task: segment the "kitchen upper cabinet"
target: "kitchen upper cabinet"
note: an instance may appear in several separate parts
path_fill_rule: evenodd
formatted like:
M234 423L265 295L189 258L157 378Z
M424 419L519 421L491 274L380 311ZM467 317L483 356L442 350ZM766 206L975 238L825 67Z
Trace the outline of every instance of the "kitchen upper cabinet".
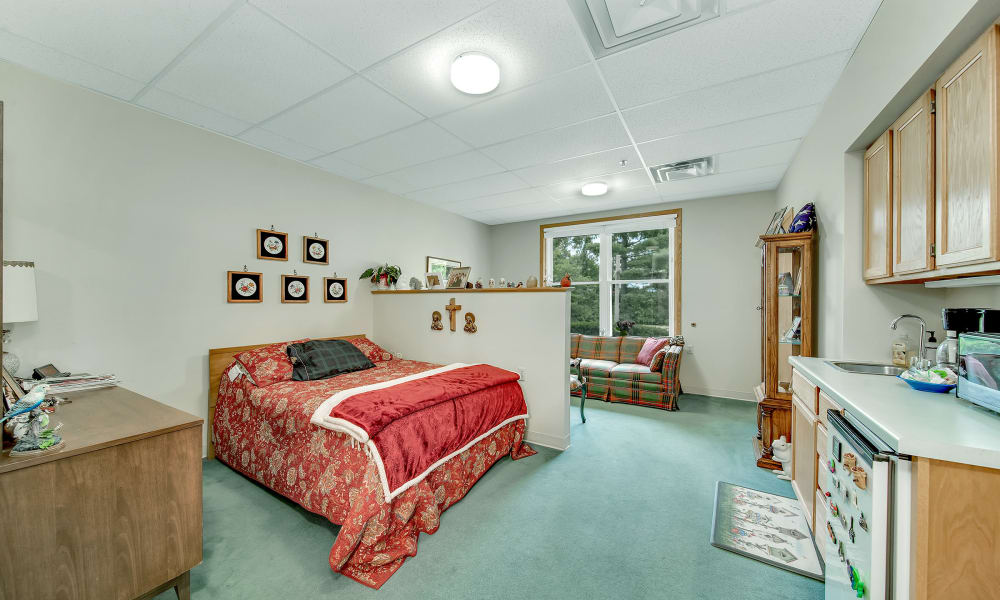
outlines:
M892 234L892 130L887 130L869 147L864 156L864 263L863 276L866 281L892 276L892 250L891 246Z
M935 235L934 226L935 196L935 121L933 111L935 91L931 89L919 98L891 127L892 161L892 274L897 275L927 271L934 268L933 248Z
M936 207L936 264L940 266L996 260L997 204L997 86L998 82L997 63L998 27L994 24L955 62L943 74L936 83L937 184Z

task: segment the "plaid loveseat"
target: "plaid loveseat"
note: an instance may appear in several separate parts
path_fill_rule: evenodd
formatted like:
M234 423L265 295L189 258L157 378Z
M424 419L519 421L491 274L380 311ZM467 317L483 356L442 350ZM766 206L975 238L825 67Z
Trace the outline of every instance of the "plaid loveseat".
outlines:
M677 400L680 393L679 368L684 342L681 336L672 337L669 343L657 354L663 354L653 361L654 368L662 361L662 370L656 371L643 364L637 364L637 357L645 341L646 337L617 337L571 334L571 359L581 358L579 369L571 368L572 374L581 374L588 378L587 398L649 406L666 410L678 410ZM576 390L573 395L579 396L580 391Z

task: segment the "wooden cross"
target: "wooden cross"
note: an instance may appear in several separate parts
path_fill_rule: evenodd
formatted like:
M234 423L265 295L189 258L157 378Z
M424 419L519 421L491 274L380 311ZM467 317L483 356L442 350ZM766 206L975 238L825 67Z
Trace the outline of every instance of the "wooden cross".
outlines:
M449 304L444 307L449 312L450 318L450 328L452 332L456 331L456 312L462 308L462 306L455 304L455 298L451 298Z

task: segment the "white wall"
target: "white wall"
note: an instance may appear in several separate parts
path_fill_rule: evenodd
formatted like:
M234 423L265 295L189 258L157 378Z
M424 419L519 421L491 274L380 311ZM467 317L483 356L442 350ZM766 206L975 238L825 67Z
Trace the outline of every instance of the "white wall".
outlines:
M754 309L760 302L760 251L753 247L756 238L765 229L773 211L775 196L771 191L630 208L626 210L598 212L551 219L493 226L491 274L496 277L523 279L539 270L539 228L541 224L677 208L682 208L682 329L686 345L681 365L681 381L685 392L751 400L753 386L760 383L760 314Z
M569 350L569 292L463 292L457 290L453 293L388 294L374 295L374 333L377 339L392 340L390 348L405 357L445 364L453 362L477 363L483 362L523 373L522 385L530 417L526 437L529 441L562 450L570 445L568 372ZM462 308L456 315L456 332L449 331L448 314L444 309L452 297ZM444 331L431 331L431 313L439 310L444 318ZM477 333L471 334L463 330L466 312L476 315Z
M22 357L22 374L49 361L66 370L118 373L128 388L204 418L207 404L207 352L209 348L336 334L372 333L372 295L357 277L365 267L388 259L402 266L404 278L423 273L425 255L447 256L474 265L488 264L489 229L485 225L400 198L251 147L244 144L0 62L0 98L5 104L5 170L4 259L36 260L39 321L15 325L11 349ZM226 271L244 266L263 273L263 304L226 304ZM288 262L256 260L254 230L272 225L290 234L291 258ZM279 303L280 273L310 274L313 300L308 306ZM301 235L316 233L331 240L330 268L301 263ZM323 304L320 279L336 271L349 277L349 303ZM392 339L374 339L391 345Z
M890 341L894 335L886 326L891 318L902 313L915 313L923 317L931 330L941 330L940 308L950 306L999 306L998 288L980 291L928 289L916 284L867 286L862 280L862 155L864 147L886 129L989 24L1000 15L1000 5L994 0L885 0L795 157L777 192L778 205L800 206L809 201L816 203L820 223L818 307L819 356L888 362Z

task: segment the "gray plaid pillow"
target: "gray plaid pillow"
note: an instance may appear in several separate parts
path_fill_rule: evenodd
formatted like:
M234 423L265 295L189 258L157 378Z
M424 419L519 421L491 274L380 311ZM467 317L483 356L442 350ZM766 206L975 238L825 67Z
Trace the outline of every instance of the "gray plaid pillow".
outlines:
M308 381L328 378L339 374L367 369L376 366L357 347L345 340L311 340L303 343L291 344L286 349L293 366L292 380L299 381Z

